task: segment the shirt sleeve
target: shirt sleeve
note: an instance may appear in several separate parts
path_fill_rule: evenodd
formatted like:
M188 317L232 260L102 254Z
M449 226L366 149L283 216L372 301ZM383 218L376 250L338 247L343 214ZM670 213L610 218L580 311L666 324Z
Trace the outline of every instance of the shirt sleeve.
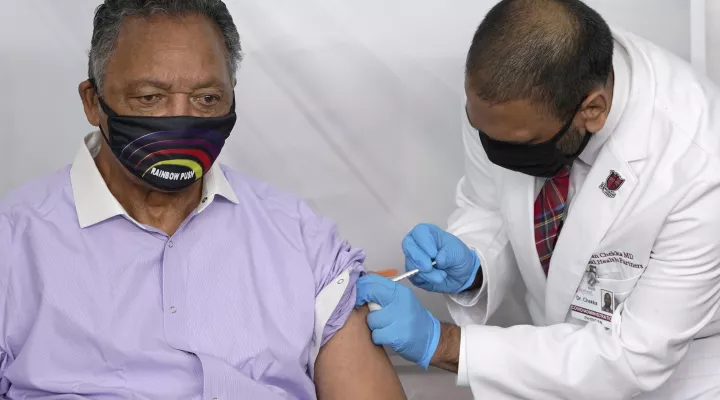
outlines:
M335 224L329 219L316 213L306 204L301 203L300 210L302 217L302 233L308 259L313 270L316 286L316 296L337 277L346 270L349 272L349 281L347 287L326 324L323 332L321 346L328 342L344 324L355 306L355 284L357 280L365 271L364 263L365 255L363 250L352 246L346 241L339 237Z
M467 365L466 348L466 331L465 327L461 327L461 333L460 350L459 357L458 374L456 384L460 387L469 387L469 381Z
M477 139L477 132L468 119L463 101L461 128L464 147L464 175L457 185L455 199L457 207L449 218L447 231L460 239L478 255L483 276L483 281L480 289L447 296L449 309L456 322L469 324L474 323L484 324L496 312L518 276L518 270L506 231L505 222L501 213L501 197L494 173L497 167L490 162L482 146Z
M10 259L9 261L11 228L9 219L0 213L0 332L6 332L6 317L5 313L7 308L7 291L9 283L8 281L10 272ZM0 339L0 399L3 399L9 388L9 382L3 377L8 366L9 361L5 347L6 339L3 335Z

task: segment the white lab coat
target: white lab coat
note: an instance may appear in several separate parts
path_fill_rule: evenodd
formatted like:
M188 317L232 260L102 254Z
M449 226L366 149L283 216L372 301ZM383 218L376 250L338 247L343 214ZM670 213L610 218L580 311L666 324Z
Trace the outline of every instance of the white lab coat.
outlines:
M551 260L548 278L543 275L534 243L533 220L535 178L491 165L474 130L465 119L466 174L458 186L458 208L450 220L449 230L479 253L485 285L479 292L450 297L448 304L454 320L463 327L460 385L466 379L478 399L574 399L622 399L637 396L643 399L720 399L720 151L720 93L708 80L697 75L688 64L649 42L626 32L614 31L615 40L628 51L630 90L621 119L599 152L582 185L571 199L567 216ZM610 330L597 323L585 323L570 316L569 308L591 257L607 257L618 252L631 254L635 268L618 261L597 265L602 286L614 292L617 306ZM494 314L518 277L527 287L525 301L534 326L495 327L483 325ZM626 179L613 199L600 190L612 169Z

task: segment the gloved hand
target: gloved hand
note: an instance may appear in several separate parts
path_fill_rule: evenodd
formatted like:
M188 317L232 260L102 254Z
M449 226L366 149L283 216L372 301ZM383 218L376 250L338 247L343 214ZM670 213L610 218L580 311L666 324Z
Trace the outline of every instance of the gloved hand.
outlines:
M359 278L356 285L356 307L371 302L379 304L383 309L369 312L367 319L367 323L372 332L372 340L377 345L387 345L404 358L427 369L431 359L437 348L440 337L440 323L432 314L423 307L410 288L375 274L370 274Z
M409 279L413 284L427 291L445 293L460 293L472 285L480 267L480 262L476 253L468 248L460 239L436 226L429 224L419 224L408 233L403 241L402 246L405 257L405 266L406 270L420 269L421 272ZM435 266L431 263L435 261Z

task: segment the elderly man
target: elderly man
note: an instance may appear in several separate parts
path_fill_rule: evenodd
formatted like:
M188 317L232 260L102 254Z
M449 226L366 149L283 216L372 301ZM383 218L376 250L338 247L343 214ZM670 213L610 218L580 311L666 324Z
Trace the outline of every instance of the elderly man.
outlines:
M214 163L236 120L233 90L241 49L237 29L221 0L107 0L96 11L89 64L90 80L80 83L79 90L88 121L101 130L86 136L72 166L23 187L0 204L0 394L10 398L78 399L82 398L133 399L394 399L406 397L383 349L373 345L364 319L367 311L355 309L355 281L363 270L364 253L338 238L333 224L295 198Z

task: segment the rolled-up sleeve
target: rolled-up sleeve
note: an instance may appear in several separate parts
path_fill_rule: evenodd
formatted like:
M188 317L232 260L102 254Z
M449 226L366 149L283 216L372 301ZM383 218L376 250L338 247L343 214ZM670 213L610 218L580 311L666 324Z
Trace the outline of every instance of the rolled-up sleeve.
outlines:
M313 269L316 286L316 296L342 273L348 270L349 276L349 282L324 328L321 345L327 343L339 329L343 327L355 305L355 284L357 280L365 271L364 263L365 259L364 250L353 247L339 236L336 226L331 220L318 214L305 204L301 204L300 209L302 217L302 232L308 260Z

